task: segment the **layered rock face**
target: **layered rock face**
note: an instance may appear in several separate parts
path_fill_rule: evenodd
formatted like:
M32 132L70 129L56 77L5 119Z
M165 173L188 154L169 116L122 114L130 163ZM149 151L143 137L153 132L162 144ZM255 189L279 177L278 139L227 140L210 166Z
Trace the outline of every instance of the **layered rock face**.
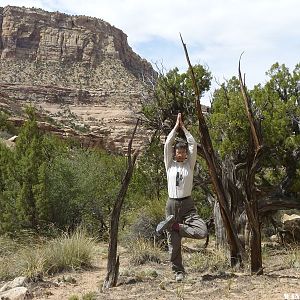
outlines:
M99 19L83 16L71 16L57 12L46 12L40 9L31 9L8 6L0 9L0 94L1 109L13 113L26 104L32 103L55 120L73 128L82 128L99 135L108 149L119 152L125 149L140 108L141 99L149 96L142 78L155 76L155 72L147 61L139 57L129 46L127 42L127 37L122 31ZM145 133L141 133L138 139L141 144L146 137Z

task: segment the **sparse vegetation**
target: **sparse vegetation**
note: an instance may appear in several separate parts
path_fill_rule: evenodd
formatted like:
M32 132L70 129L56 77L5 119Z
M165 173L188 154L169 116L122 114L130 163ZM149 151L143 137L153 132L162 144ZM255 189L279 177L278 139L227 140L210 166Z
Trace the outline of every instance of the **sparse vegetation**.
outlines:
M92 258L95 245L95 241L87 235L86 231L80 228L70 235L69 234L65 234L61 237L48 242L44 250L46 258L46 267L47 273L55 273L63 270L70 269L78 269L82 268L91 267Z
M72 295L67 299L70 300L80 300L79 296L77 295Z
M144 264L148 262L155 262L160 263L162 259L163 255L163 253L161 249L148 240L141 238L139 239L135 239L137 240L131 242L130 247L130 262L134 265L139 265Z
M89 292L85 294L81 297L77 295L72 295L67 299L70 300L96 300L97 298L97 294L94 292Z
M289 246L286 251L285 262L286 265L291 268L295 268L299 270L300 270L300 246L298 245L291 245L293 246Z
M120 272L120 276L123 277L132 278L136 281L138 281L138 282L147 280L157 278L159 275L156 269L145 266L141 269L135 269L136 267L135 265L135 268L129 268L124 270Z
M206 271L210 272L219 271L224 271L230 268L229 262L224 252L224 250L214 249L213 250L205 251L198 253L194 253L189 255L189 259L187 260L187 264L190 269L194 272L202 272Z
M8 239L1 239L0 241L3 241L2 246L5 242L5 251L2 251L1 257L0 274L0 280L11 278L22 275L31 278L37 278L47 274L51 274L66 270L75 270L93 266L92 265L92 261L95 245L94 239L89 237L84 229L79 228L71 234L64 234L60 237L40 243L39 241L32 240L30 244L24 245L19 245L19 249L16 249L16 242L12 240L10 244Z
M89 292L87 293L82 296L82 300L96 300L97 298L97 296L95 292Z

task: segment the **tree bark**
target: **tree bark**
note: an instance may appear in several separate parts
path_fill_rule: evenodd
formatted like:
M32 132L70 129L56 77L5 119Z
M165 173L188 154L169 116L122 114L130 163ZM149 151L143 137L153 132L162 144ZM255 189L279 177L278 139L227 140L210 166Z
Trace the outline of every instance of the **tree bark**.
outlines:
M240 59L238 69L240 86L244 101L248 119L250 124L250 131L251 135L248 150L246 162L246 173L244 181L244 189L247 196L242 199L244 199L247 216L250 227L251 237L250 243L251 251L250 249L251 263L251 272L259 275L263 274L261 250L261 232L258 208L258 204L255 187L255 175L257 171L263 154L262 137L260 127L254 117L251 104L251 100L246 90L246 87L241 75L240 64Z
M220 210L223 222L226 229L228 243L230 247L231 263L232 267L239 264L242 265L242 258L245 258L245 252L239 239L237 235L237 231L230 212L229 204L224 187L222 183L222 176L220 166L216 158L212 143L206 123L204 116L202 112L200 101L200 94L198 85L196 81L192 65L191 65L186 46L183 41L182 36L181 39L184 49L189 68L191 72L192 78L195 94L195 104L197 115L199 122L199 130L204 157L208 166L209 171L212 183L214 187L220 206Z
M121 187L117 197L111 214L110 229L109 246L108 251L107 274L105 280L103 284L103 289L105 289L116 286L119 274L119 256L117 256L118 228L119 230L119 220L122 207L126 194L133 172L135 163L138 155L139 150L135 152L131 158L132 143L139 121L138 119L131 138L128 145L128 160L127 169L124 177L123 178Z
M220 209L218 201L215 201L214 210L214 216L215 230L216 242L216 246L218 249L225 248L226 248L227 244L226 233L223 221L221 215Z
M258 224L257 230L253 230L251 231L250 240L250 246L251 266L251 272L252 274L261 275L263 274L262 259L261 239L261 235L260 224Z

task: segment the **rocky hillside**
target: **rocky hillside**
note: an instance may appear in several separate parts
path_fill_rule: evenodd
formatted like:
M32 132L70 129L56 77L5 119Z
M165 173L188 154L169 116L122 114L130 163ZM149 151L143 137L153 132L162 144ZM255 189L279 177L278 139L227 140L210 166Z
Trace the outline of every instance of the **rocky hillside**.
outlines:
M35 104L44 116L50 117L53 123L63 126L92 134L102 140L105 147L113 151L123 151L126 146L140 108L141 99L149 96L142 78L153 77L155 73L150 64L133 52L127 42L127 36L120 30L100 19L83 16L72 16L57 12L47 12L40 9L8 6L0 9L0 108L14 115L20 115L24 106L29 103ZM140 144L146 139L146 133L140 133L138 137Z

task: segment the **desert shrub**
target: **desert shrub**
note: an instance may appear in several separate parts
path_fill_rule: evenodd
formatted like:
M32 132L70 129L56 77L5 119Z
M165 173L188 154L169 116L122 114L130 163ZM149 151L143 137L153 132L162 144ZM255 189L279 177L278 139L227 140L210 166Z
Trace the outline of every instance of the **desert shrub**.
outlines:
M97 296L95 292L89 292L87 293L82 296L82 300L96 300L97 298Z
M151 242L142 238L141 238L131 242L130 245L130 262L134 265L139 265L144 264L148 262L155 262L160 263L162 259L163 255L162 250Z
M47 273L54 273L69 269L78 269L86 267L90 267L91 265L95 243L93 239L88 236L85 230L78 228L74 233L70 234L65 234L61 237L55 239L47 243L44 249L45 256L46 258L45 265Z
M18 243L14 240L6 236L0 236L0 257L6 256L14 252L15 252L18 247Z
M141 238L144 239L153 239L155 235L155 231L157 224L165 218L165 207L166 199L162 198L158 200L154 199L149 200L147 204L141 208L135 211L130 221L131 223L127 231L126 236L127 242Z
M80 300L79 296L75 295L71 295L68 299L69 300Z
M90 232L100 237L107 232L107 225L113 202L120 187L121 180L124 174L125 164L124 157L109 154L104 151L93 149L80 149L70 141L64 142L52 136L43 133L38 127L34 110L28 110L29 119L22 125L15 147L12 151L0 142L0 234L11 234L18 235L23 229L46 233L51 225L62 230L73 230L80 224L84 223ZM0 116L0 132L3 123Z
M22 275L32 279L35 278L42 277L45 272L46 264L46 259L45 252L43 247L37 247L33 248L26 246L28 247L21 248L16 254L12 256L12 260L9 262L13 263L15 274L12 273L13 277L16 276Z
M199 253L192 253L187 261L188 266L192 269L191 270L196 272L211 271L222 271L228 269L230 266L228 262L228 259L224 251L218 249L214 249L211 251L207 251Z
M0 280L12 278L18 276L26 276L30 278L35 278L40 277L46 274L51 274L65 270L85 268L91 266L95 247L95 243L94 239L89 237L84 229L80 228L69 234L64 234L57 238L39 243L33 241L27 245L19 244L19 248L17 251L14 242L12 242L13 248L6 247L7 251L2 253L0 260ZM14 249L9 252L8 249ZM5 243L10 244L7 240Z
M9 260L6 258L0 257L0 280L4 280L12 277L11 274L12 273L10 269L10 267Z
M292 245L294 246L289 246L289 247L286 251L285 263L291 268L295 268L300 269L300 247L297 245Z

